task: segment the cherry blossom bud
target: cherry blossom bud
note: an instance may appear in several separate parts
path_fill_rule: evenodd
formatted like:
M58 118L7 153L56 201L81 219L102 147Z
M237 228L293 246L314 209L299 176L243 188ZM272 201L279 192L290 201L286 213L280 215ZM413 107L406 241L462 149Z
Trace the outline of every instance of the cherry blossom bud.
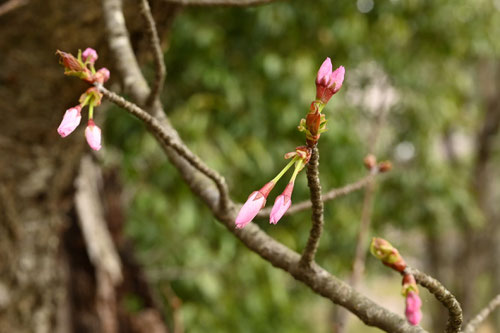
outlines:
M364 163L365 167L369 170L372 170L376 165L376 158L374 155L370 154L364 158Z
M270 214L270 223L275 224L279 221L291 205L291 196L293 191L294 183L290 182L286 187L282 194L277 197L275 201L274 205Z
M235 223L237 228L243 228L249 223L253 220L258 213L265 205L267 197L272 189L276 183L271 181L262 187L259 191L255 191L251 193L247 200L240 210L236 218Z
M93 120L91 118L88 122L88 125L85 131L85 133L86 139L90 147L94 150L100 150L101 148L101 129L97 126L95 125Z
M87 81L90 82L91 74L90 70L79 60L72 55L73 54L67 53L59 50L55 53L60 56L60 62L65 68L64 74L70 76L75 76Z
M95 50L91 48L88 48L84 50L82 54L82 58L85 63L88 63L93 65L98 58L98 54L97 54L96 50Z
M417 293L413 291L409 291L406 297L406 305L405 314L408 321L411 325L418 325L420 322L422 318L422 313L420 308L421 308L422 303L418 293Z
M66 111L62 120L57 130L60 136L64 138L73 132L77 128L80 123L81 119L81 106L79 105L66 110Z
M344 78L345 72L345 68L342 66L338 67L335 71L332 72L332 64L330 58L326 58L326 59L321 66L317 74L316 81L316 91L317 89L316 99L320 101L324 104L326 104L334 94L338 92L342 85Z
M384 162L380 162L378 166L380 172L382 173L390 171L392 168L392 163L389 161L382 161Z
M377 258L382 261L383 264L394 269L395 270L402 273L406 267L406 263L399 253L397 249L393 247L390 243L385 240L381 238L373 238L370 246L370 250L372 254Z
M110 77L110 72L107 68L103 67L104 68L99 69L94 76L95 81L102 84L108 81Z

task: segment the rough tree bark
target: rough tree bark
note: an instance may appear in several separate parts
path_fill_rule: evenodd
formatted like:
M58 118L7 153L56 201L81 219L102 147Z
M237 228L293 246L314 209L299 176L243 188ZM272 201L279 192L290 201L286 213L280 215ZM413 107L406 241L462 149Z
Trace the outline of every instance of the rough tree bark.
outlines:
M79 93L85 86L77 82L69 86L66 80L61 80L61 69L54 54L57 49L75 50L82 45L92 45L97 41L89 27L100 22L99 12L92 9L91 4L98 6L98 1L72 2L61 0L31 1L26 5L6 13L0 19L0 47L2 51L0 65L0 190L0 252L2 256L0 263L0 332L68 332L70 326L66 294L68 269L62 256L60 236L64 228L70 224L71 218L68 214L72 206L72 188L80 157L84 151L84 143L81 130L62 141L58 136L56 129L65 109L77 103Z
M109 66L112 62L102 50L106 49L105 31L100 1L32 0L0 14L0 153L0 332L70 332L85 329L94 332L102 332L95 307L95 293L94 269L88 259L79 228L76 222L77 217L74 208L74 183L82 156L88 151L83 134L85 118L76 132L62 140L56 131L65 109L77 104L79 96L88 86L76 79L65 78L55 55L57 49L73 52L89 46L99 49L100 64ZM129 268L125 273L125 282L120 289L131 288L148 289L141 285L140 270L125 246L119 249L124 264ZM81 287L85 288L83 293L73 293ZM171 16L174 11L164 11L165 15ZM139 40L143 37L139 33L135 38ZM146 305L154 301L146 300ZM82 310L78 306L89 307Z

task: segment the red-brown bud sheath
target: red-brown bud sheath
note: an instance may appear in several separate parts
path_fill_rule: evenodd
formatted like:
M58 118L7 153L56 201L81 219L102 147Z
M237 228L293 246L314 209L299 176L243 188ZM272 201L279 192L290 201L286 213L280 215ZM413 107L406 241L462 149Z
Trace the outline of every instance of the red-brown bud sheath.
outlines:
M390 171L392 168L392 163L389 161L382 161L384 162L380 162L378 166L380 172L382 173Z
M316 136L318 134L320 126L321 120L321 114L317 110L313 113L308 113L306 117L306 125L307 131L308 129L312 136Z

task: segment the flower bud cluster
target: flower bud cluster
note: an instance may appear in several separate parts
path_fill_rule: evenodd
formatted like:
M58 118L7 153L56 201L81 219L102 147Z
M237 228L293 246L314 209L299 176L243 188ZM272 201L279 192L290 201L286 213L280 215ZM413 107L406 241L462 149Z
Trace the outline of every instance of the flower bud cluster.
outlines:
M290 207L291 205L291 198L294 186L295 180L298 174L309 161L311 154L310 148L303 146L299 146L295 151L285 154L285 159L292 159L276 177L261 188L260 190L252 192L245 203L241 208L236 218L235 222L237 228L243 228L255 218L261 209L265 206L267 198L269 194L279 180L293 164L295 165L293 175L282 193L276 198L270 214L270 223L275 225L279 221Z
M60 136L64 138L73 132L79 126L81 119L81 112L85 105L89 107L87 127L85 131L85 137L90 147L95 150L101 150L101 129L94 123L93 116L94 107L101 105L102 95L96 87L91 87L79 97L79 105L69 108L66 112L57 130ZM87 48L82 53L80 49L76 58L71 54L59 50L55 53L60 56L60 63L64 66L65 70L64 74L70 76L75 76L91 84L102 84L109 80L110 74L108 68L101 68L96 71L94 66L95 62L98 58L97 52L91 48Z
M326 131L326 120L325 115L321 113L322 109L334 94L338 92L342 85L344 77L345 69L341 66L332 72L332 64L330 58L327 58L321 66L317 74L316 81L316 100L311 103L310 110L305 119L302 119L298 128L302 131L306 133L306 140L307 146L303 146L297 147L295 151L285 155L286 159L292 158L292 161L270 182L265 185L262 189L252 192L245 203L240 210L235 221L236 228L242 228L254 219L257 214L265 205L268 194L282 175L295 163L295 170L288 184L281 195L276 198L275 203L271 211L270 218L270 223L275 224L279 221L291 205L291 197L294 186L295 179L297 175L309 161L311 154L311 148L317 144L321 134Z
M334 94L338 92L342 85L344 78L345 70L343 66L341 66L334 71L332 71L332 64L330 58L327 58L321 66L317 74L316 81L316 100L311 103L310 110L305 119L302 119L298 127L299 131L305 132L307 145L311 147L317 144L321 134L327 130L326 125L326 120L325 115L321 113L323 108Z
M402 294L405 298L405 314L409 323L413 325L418 325L422 318L421 305L423 305L419 296L419 292L416 281L413 275L409 274L405 271L406 265L405 261L399 253L397 249L392 246L389 242L381 238L373 238L370 248L371 253L385 265L403 274L402 287Z

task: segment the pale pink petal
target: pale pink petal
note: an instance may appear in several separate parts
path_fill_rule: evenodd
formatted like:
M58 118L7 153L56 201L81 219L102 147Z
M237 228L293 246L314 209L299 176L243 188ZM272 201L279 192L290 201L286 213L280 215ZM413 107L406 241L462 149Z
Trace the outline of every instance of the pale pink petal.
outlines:
M85 131L85 133L86 139L90 147L95 150L100 150L101 148L101 129L97 126L96 126L92 120L89 120L88 125Z
M345 73L345 69L343 66L339 66L332 74L331 72L330 83L334 88L334 93L336 93L342 86L344 78Z
M287 210L288 210L292 203L290 198L283 195L279 195L276 199L270 215L270 223L275 224L281 219Z
M293 190L294 184L292 181L286 187L281 195L276 198L274 205L270 214L270 223L275 224L280 220L291 205L291 198Z
M407 293L406 302L406 307L405 314L408 321L413 325L418 325L420 322L422 318L422 314L420 309L422 304L420 297L415 292L411 291Z
M78 106L68 109L65 113L63 119L60 124L57 130L60 136L64 138L65 137L72 133L77 127L80 123L81 119L81 115L80 110L82 109Z
M236 218L235 222L237 228L241 228L245 227L248 223L252 221L265 204L266 198L258 191L254 191L249 197L245 203L240 210Z
M332 65L331 60L328 56L320 67L320 68L317 74L316 82L326 84L328 81L332 72Z
M93 64L94 64L97 59L98 59L98 56L97 51L91 48L88 48L83 51L82 56L83 61L86 62Z

